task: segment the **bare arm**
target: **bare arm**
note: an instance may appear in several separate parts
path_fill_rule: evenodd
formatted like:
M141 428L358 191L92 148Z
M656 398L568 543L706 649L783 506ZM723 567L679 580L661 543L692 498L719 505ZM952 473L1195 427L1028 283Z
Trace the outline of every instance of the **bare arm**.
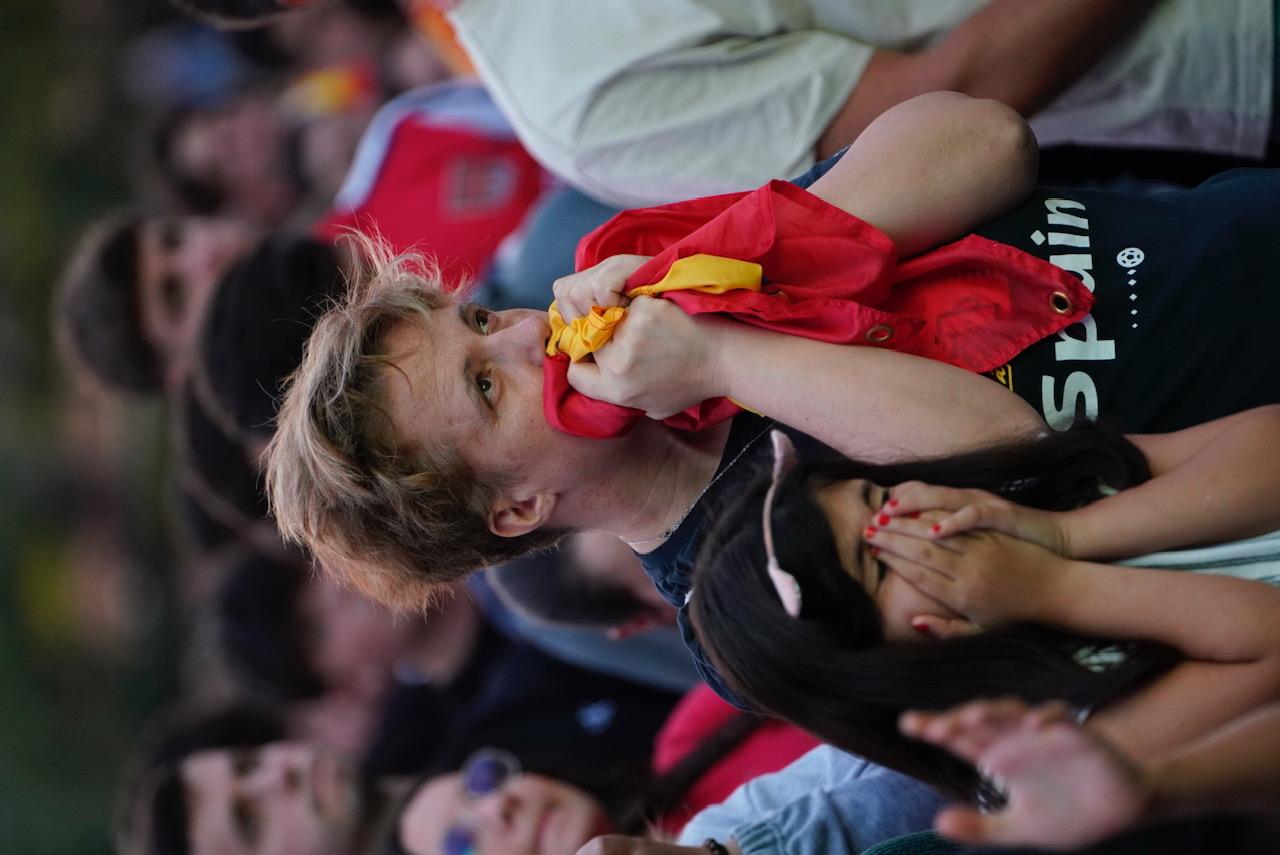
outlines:
M726 320L708 317L693 318L668 301L642 297L631 303L628 316L610 343L595 354L595 363L584 361L570 365L568 377L574 388L591 397L641 409L659 419L704 400L726 395L746 407L808 433L844 454L879 461L946 453L1011 438L1043 428L1043 423L1029 404L990 379L943 363L877 348L838 345L758 329Z
M980 490L955 489L913 482L893 488L894 504L884 510L891 517L926 510L952 510L930 535L939 540L967 530L988 528L1033 541L1063 555L1092 560L1109 560L1165 550L1252 537L1280 529L1280 460L1273 452L1280 444L1280 406L1256 408L1173 433L1129 436L1147 458L1152 474L1151 480L1075 510L1052 512L1023 507Z
M894 105L916 95L937 90L957 90L977 97L998 99L1026 115L1032 115L1089 69L1117 40L1145 18L1154 0L1049 0L992 0L930 47L912 54L880 49L872 57L844 106L839 110L819 140L817 157L829 157L864 131L878 115Z
M1274 452L1280 445L1280 406L1261 407L1175 433L1131 437L1147 457L1154 477L1150 481L1079 509L1061 515L1069 554L1096 559L1133 556L1161 550L1253 537L1280 528L1280 457Z
M901 256L909 256L972 231L976 226L1006 211L1025 198L1034 185L1038 162L1038 148L1028 125L1015 111L997 101L972 98L955 92L936 92L910 99L878 116L832 169L809 188L811 193L881 229L893 240Z

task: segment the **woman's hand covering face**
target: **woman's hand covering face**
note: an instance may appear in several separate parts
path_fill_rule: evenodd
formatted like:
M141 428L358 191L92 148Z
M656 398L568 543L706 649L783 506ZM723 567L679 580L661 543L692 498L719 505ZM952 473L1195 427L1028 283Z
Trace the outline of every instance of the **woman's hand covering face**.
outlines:
M968 619L972 626L952 620L933 620L925 613L910 622L921 633L939 636L958 634L1015 622L1038 619L1067 572L1067 560L1034 543L992 531L970 532L943 539L931 538L932 517L917 518L896 517L866 533L867 543L879 550L878 557L894 573L931 600Z
M938 510L952 512L941 517L929 534L932 539L941 539L977 529L992 529L1038 544L1060 555L1069 556L1071 552L1065 530L1058 513L1025 507L982 490L944 487L913 481L894 486L882 511L888 517L901 517L925 511Z

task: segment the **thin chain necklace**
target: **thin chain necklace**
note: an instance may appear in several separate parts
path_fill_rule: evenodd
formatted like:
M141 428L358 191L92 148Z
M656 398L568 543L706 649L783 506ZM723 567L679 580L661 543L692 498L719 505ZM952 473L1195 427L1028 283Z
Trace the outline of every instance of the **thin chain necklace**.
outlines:
M749 450L767 433L774 427L775 422L771 421L744 446L706 485L697 495L691 503L671 526L659 533L645 538L633 540L622 539L630 547L667 539L674 533L692 512L702 498L738 461Z

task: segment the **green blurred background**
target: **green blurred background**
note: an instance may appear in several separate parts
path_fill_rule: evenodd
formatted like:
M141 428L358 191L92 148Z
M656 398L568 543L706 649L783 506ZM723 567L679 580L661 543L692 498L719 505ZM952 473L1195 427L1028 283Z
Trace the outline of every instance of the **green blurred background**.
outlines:
M121 51L131 35L174 15L160 2L117 4L100 0L4 0L0 8L0 509L0 851L8 853L108 853L113 789L128 749L146 716L177 691L179 642L165 535L166 489L161 466L165 433L159 408L151 404L106 404L71 385L57 362L48 309L64 254L80 226L128 195L128 167L139 118L117 89Z

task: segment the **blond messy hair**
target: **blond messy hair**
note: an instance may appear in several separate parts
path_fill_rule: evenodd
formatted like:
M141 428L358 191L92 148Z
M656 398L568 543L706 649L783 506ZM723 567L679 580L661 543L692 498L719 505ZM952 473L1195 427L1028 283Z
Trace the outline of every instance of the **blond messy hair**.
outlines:
M266 452L266 486L272 512L284 538L308 547L322 567L364 594L395 609L421 609L432 603L444 585L477 570L556 543L561 533L541 530L516 538L499 537L488 529L488 511L501 485L491 473L486 480L468 466L454 448L435 443L430 448L401 437L386 408L386 380L396 368L385 341L391 329L404 322L420 322L445 303L437 271L422 257L411 253L396 255L377 238L355 235L352 239L363 262L353 278L346 298L323 314L312 332L300 366L289 379L277 420L277 430Z

